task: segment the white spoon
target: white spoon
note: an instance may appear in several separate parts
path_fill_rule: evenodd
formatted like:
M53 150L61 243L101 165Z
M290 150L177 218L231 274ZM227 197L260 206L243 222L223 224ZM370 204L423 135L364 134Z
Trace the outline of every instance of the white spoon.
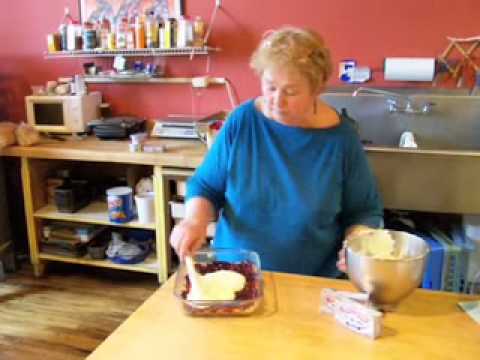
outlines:
M186 267L188 276L189 276L191 287L191 291L195 294L202 294L202 289L200 275L196 272L193 259L191 256L186 256L185 259Z

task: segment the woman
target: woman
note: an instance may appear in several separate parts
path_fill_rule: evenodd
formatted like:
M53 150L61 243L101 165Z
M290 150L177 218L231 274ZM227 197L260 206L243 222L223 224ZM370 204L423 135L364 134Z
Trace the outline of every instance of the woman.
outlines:
M267 270L334 277L340 274L336 267L337 253L342 246L342 238L380 226L382 222L382 208L375 182L356 132L338 113L319 98L332 71L330 55L321 38L314 32L292 27L284 27L266 36L251 58L251 65L260 77L262 95L241 105L232 113L203 162L188 183L186 210L186 218L174 228L169 241L181 258L194 252L205 243L207 224L220 214L212 247L245 248L259 252L263 268ZM340 252L339 269L344 270L343 253Z

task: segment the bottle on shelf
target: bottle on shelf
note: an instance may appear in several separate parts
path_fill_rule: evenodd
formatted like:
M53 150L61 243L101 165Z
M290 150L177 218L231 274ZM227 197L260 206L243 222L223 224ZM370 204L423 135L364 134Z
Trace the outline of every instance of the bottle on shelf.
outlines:
M100 29L99 40L100 38L99 44L102 49L109 49L109 35L111 31L111 24L107 17L103 17L100 22Z
M188 46L188 27L189 21L182 16L177 19L177 27L176 46L179 48L183 48Z
M203 19L199 16L197 16L194 21L193 26L193 46L198 47L202 47L206 44L204 44L204 39L206 32L206 25Z
M69 26L73 25L74 21L72 16L71 16L69 7L65 7L63 20L62 21L59 27L59 31L61 39L61 49L63 50L67 50L68 48L68 30Z
M94 24L93 24L89 22L85 22L83 28L83 49L86 50L95 49L97 46L97 31L95 28Z
M80 24L75 20L74 20L72 24L67 27L67 50L78 50L82 49L82 28Z
M108 34L108 49L110 50L114 50L117 48L116 45L116 36L117 36L116 32L112 30Z
M165 18L163 22L163 26L162 30L163 35L161 43L161 48L164 49L170 49L172 44L171 40L172 26L170 19L166 18Z
M119 49L123 49L127 48L127 33L129 30L129 26L128 19L126 18L122 18L117 22L116 27L116 48Z
M138 14L135 18L135 47L138 49L143 49L146 47L145 40L145 24L143 19L144 18L139 15Z
M126 45L127 49L134 49L136 48L135 29L135 18L133 17L131 17L129 22L128 24L128 28L126 32Z
M177 46L177 39L178 27L178 23L176 18L170 18L171 27L170 28L171 33L170 34L171 48L176 48Z
M147 15L145 26L145 31L146 47L149 48L158 48L159 46L159 24L152 11Z

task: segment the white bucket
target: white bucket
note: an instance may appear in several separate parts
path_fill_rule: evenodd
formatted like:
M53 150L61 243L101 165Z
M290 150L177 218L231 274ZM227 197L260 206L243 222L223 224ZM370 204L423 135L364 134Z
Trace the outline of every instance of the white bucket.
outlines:
M135 199L137 209L138 221L143 224L147 224L155 222L155 211L154 202L155 196L154 192L145 192L147 193L136 194Z

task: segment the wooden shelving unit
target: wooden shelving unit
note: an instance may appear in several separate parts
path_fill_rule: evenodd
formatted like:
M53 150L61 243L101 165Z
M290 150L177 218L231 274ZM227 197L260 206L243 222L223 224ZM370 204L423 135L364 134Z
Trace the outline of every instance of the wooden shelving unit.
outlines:
M158 212L153 223L140 223L137 219L124 223L114 223L109 220L107 204L105 200L94 201L74 213L59 212L55 205L47 202L47 179L55 174L56 170L66 168L77 169L78 173L83 173L89 180L98 179L106 175L126 178L128 186L134 186L140 178L147 176L154 176L154 186L158 186L155 176L158 172L156 166L144 163L140 160L136 163L110 162L100 160L91 160L92 156L85 155L85 160L49 159L22 159L22 177L25 199L25 203L31 260L34 268L35 275L40 276L44 273L46 262L62 262L90 266L156 274L160 282L164 282L169 276L169 261L165 257L167 244L163 232L163 225L162 212ZM146 260L136 264L119 264L107 259L101 260L93 259L89 255L81 256L48 253L42 250L43 226L51 221L88 224L107 225L107 232L124 229L154 231L155 251L149 254ZM161 193L163 189L155 187L155 193ZM156 209L161 198L155 197ZM57 153L62 152L57 149Z

